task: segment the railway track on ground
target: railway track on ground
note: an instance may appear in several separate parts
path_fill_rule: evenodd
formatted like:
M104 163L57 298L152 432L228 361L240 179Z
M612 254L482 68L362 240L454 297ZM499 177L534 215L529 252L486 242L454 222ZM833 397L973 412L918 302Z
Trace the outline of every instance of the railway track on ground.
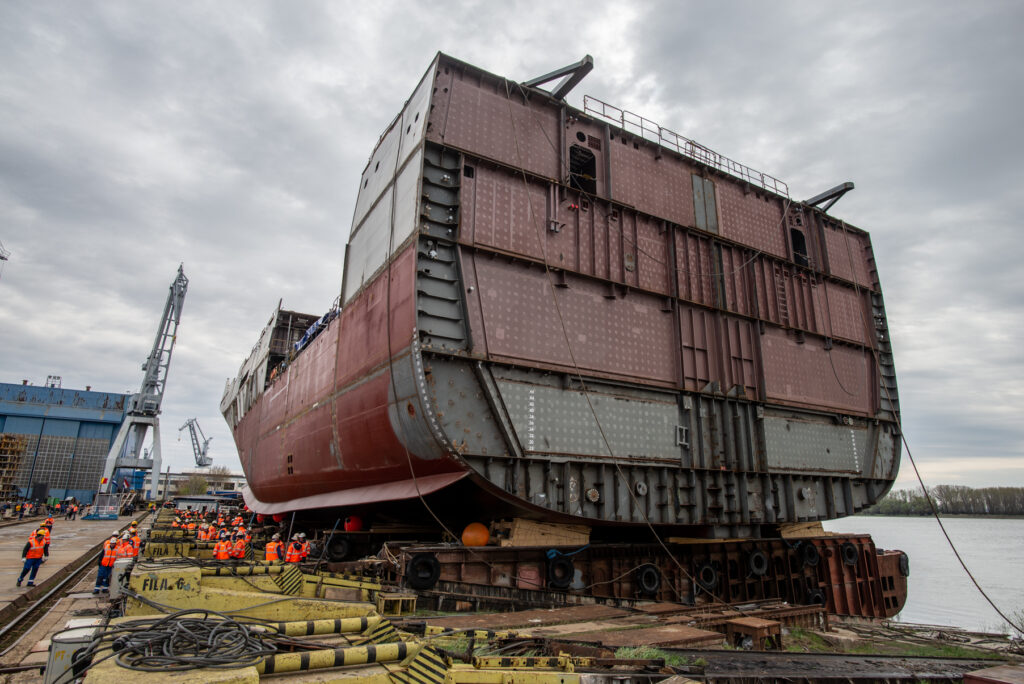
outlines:
M70 593L95 567L103 542L101 541L52 576L24 595L26 601L15 601L0 612L0 674L33 668L13 665L3 661L17 646L23 637L30 632L53 608L56 604ZM120 529L121 533L129 528L130 523Z

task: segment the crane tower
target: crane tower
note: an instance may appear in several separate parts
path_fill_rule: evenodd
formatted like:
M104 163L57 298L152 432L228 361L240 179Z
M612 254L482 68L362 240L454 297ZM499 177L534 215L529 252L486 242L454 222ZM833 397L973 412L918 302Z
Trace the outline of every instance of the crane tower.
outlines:
M213 459L207 455L209 443L213 438L206 438L196 418L190 418L179 429L179 440L181 431L188 429L190 434L195 460L197 467L202 468L212 465Z
M164 310L151 351L142 367L144 377L139 393L130 396L127 415L107 456L101 487L101 491L110 491L112 484L112 476L116 468L149 469L153 472L150 487L150 499L156 499L161 463L159 416L170 362L184 300L189 282L180 265L177 274L170 286ZM147 430L151 425L153 429L151 458L139 457Z

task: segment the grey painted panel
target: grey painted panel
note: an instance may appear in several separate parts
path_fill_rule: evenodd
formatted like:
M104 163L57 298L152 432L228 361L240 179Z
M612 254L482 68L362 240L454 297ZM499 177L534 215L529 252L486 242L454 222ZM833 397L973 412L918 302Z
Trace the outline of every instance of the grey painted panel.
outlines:
M767 465L773 471L796 471L835 474L862 474L869 458L867 427L812 422L806 419L765 415L764 426L767 449Z
M678 459L680 454L676 441L676 426L678 422L678 409L676 404L641 400L635 398L590 392L589 396L593 411L583 392L538 385L498 380L497 384L524 452L644 458ZM609 454L601 432L601 428L609 441L613 454ZM600 423L600 429L594 416L595 412Z

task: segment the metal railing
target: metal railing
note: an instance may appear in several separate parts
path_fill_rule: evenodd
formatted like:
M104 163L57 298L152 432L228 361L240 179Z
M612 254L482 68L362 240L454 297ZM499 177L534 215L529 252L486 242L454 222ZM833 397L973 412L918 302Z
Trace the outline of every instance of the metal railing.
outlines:
M761 172L722 155L692 140L663 127L641 116L619 108L587 95L584 99L584 111L609 121L619 126L622 130L664 147L696 161L780 195L789 197L788 184L768 174Z

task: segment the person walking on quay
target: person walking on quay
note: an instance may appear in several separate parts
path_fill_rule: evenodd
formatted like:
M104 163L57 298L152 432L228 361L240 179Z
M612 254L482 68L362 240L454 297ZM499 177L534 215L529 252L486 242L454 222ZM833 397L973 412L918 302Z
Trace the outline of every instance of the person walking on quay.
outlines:
M45 530L39 529L28 541L23 549L22 556L24 562L24 566L16 584L20 587L25 576L29 574L27 585L29 587L34 587L34 580L39 568L48 556L48 552L49 544L45 542Z
M109 586L114 564L117 557L118 536L115 532L103 545L96 582L93 592L93 594L97 594L101 592L109 592Z

